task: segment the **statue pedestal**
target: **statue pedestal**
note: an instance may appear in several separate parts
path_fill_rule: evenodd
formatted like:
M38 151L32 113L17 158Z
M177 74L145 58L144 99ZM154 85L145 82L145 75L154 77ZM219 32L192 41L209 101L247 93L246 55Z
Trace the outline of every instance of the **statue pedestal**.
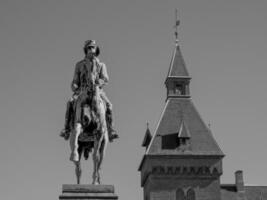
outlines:
M112 185L98 185L72 184L63 184L62 189L62 193L59 197L60 200L66 200L64 199L73 200L87 199L94 200L118 200L118 196L114 193L114 186Z

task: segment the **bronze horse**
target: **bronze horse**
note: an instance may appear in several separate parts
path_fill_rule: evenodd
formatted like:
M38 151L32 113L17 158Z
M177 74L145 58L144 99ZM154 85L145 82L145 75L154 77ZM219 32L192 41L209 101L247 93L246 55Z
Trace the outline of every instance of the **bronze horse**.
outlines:
M92 177L93 179L92 184L100 184L100 171L103 160L108 142L109 141L108 136L106 120L106 109L105 104L101 98L100 95L98 86L96 86L95 91L89 95L88 103L82 105L82 122L78 122L74 119L71 133L70 138L70 145L72 152L71 159L75 165L75 171L77 180L77 184L80 184L81 173L82 173L80 161L83 154L86 161L88 158L90 153L92 153L93 162L94 168ZM73 110L77 109L77 104L75 109L75 105ZM77 154L73 158L73 153Z

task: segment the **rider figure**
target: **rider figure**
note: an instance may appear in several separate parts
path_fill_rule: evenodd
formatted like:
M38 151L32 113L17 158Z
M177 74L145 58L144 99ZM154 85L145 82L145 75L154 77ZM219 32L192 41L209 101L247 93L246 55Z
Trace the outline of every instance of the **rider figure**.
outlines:
M73 92L74 92L71 98L67 103L67 106L65 118L65 125L63 130L61 131L60 136L64 137L66 140L70 137L71 131L74 127L74 117L77 122L81 122L80 116L82 111L81 110L82 103L87 97L88 99L88 94L92 88L94 84L98 86L101 99L105 102L106 106L106 119L108 131L109 141L118 138L118 136L113 128L112 105L105 93L102 87L107 84L109 78L107 72L105 64L99 61L97 57L100 53L99 47L96 44L94 40L89 40L85 42L84 48L85 58L76 64L73 80L71 86ZM85 87L87 92L84 92Z

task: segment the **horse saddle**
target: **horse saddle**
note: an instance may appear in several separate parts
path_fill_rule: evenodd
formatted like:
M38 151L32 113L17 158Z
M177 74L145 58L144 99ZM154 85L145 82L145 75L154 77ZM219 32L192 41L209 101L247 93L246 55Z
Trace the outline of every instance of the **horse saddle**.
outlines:
M81 142L92 142L96 141L97 137L97 135L93 133L94 134L83 131L79 136L78 140Z

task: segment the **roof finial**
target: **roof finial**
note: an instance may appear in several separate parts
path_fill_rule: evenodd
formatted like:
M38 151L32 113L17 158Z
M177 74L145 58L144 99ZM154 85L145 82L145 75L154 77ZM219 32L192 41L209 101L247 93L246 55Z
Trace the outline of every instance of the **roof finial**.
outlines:
M175 9L175 27L174 25L175 31L175 43L177 46L179 41L178 38L178 27L180 24L180 20L178 20L178 11L179 10Z
M147 125L147 129L149 129L149 122L147 122L146 125Z

